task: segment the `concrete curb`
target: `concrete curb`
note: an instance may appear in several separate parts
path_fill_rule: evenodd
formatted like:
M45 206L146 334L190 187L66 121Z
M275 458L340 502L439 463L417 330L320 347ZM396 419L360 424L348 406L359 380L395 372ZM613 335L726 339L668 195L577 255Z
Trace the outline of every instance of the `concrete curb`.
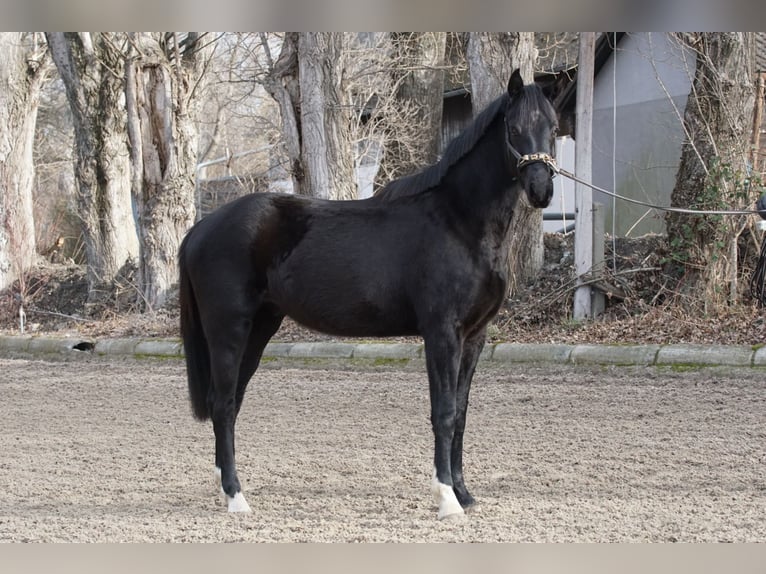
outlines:
M713 366L766 367L766 347L687 344L649 345L622 345L497 343L486 345L481 357L481 362L502 363L533 363L662 366ZM0 335L0 353L13 354L52 355L92 352L98 355L123 355L183 358L183 345L179 339L114 338L95 341L87 338L65 337ZM263 357L278 358L315 358L403 360L424 359L424 344L406 343L378 343L308 342L285 343L276 342L267 344Z

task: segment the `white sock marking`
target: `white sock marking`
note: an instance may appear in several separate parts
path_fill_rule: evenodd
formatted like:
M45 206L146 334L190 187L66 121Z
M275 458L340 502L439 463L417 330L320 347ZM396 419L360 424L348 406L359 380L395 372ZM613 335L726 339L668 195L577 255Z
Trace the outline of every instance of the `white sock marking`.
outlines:
M228 512L240 512L247 513L251 512L251 509L243 495L240 491L233 497L226 496L228 503Z
M222 480L221 482L222 472L220 467L216 466L214 469L214 474L217 486L219 487L221 492L227 500L228 512L240 512L247 513L251 512L251 509L245 498L241 492L236 493L234 497L229 497L222 488Z
M452 487L444 484L439 481L437 477L436 469L434 467L431 489L438 505L438 512L437 516L439 520L443 519L449 516L463 515L464 511L457 498Z

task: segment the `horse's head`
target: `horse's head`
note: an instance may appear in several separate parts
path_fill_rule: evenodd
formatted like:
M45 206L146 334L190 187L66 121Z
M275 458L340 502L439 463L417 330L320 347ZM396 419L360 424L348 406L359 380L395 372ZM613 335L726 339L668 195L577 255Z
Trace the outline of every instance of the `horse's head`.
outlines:
M558 122L556 112L540 87L535 84L525 86L517 68L509 80L508 89L509 98L505 112L505 133L512 173L521 183L532 206L539 208L547 207L552 199L553 187L555 144L555 137Z

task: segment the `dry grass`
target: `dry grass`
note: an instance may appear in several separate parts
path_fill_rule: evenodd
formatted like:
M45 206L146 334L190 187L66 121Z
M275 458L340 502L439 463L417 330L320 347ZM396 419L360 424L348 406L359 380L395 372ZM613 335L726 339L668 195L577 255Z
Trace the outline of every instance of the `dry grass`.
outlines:
M607 242L607 269L597 283L611 291L604 314L598 320L581 322L572 319L572 301L575 285L571 237L552 234L545 237L546 257L544 268L536 280L509 299L488 330L492 342L597 343L697 343L759 345L766 342L766 317L763 310L748 302L738 306L718 308L714 313L688 310L695 308L704 309L704 305L690 301L688 292L683 297L673 289L673 282L661 272L661 261L664 256L664 240L656 235L630 240L618 239L614 255ZM137 313L136 295L128 279L103 296L99 304L86 306L87 286L84 270L80 265L42 265L27 277L24 306L27 317L27 332L46 333L73 333L93 337L178 337L177 298L173 297L167 307L147 313ZM0 332L18 333L19 294L11 289L0 294ZM286 319L275 339L288 341L305 340L331 340L328 336L311 332Z

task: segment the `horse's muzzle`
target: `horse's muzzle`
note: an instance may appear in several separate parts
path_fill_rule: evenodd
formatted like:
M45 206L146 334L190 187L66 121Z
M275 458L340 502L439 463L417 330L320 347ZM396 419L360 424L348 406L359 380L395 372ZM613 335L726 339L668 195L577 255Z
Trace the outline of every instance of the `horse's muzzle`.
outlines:
M553 196L553 174L546 164L542 163L535 163L525 166L524 172L524 179L525 187L528 199L531 205L536 208L546 208L550 203Z

